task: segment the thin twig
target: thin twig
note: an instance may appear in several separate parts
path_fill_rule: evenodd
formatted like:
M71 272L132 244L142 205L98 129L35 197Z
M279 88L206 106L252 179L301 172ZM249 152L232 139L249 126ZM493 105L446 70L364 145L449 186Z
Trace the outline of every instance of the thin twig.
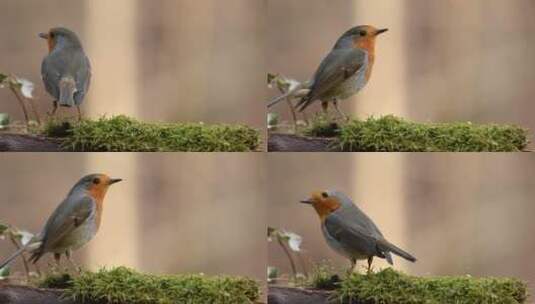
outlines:
M33 113L35 117L38 124L41 125L41 120L37 110L36 109L36 105L35 105L33 100L32 99L28 99L30 105Z
M28 281L30 281L30 272L28 263L25 256L24 257L24 253L21 254L21 255L23 262L23 263L25 270L26 276ZM14 237L12 233L9 233L9 236L12 243L13 243L17 250L20 250L21 246L18 243Z
M10 86L10 89L13 93L19 102L23 110L27 126L29 123L29 118L27 110L25 105L24 102L23 98L21 97L17 91L17 90Z
M299 251L297 254L297 255L299 258L305 277L308 277L308 271L306 265L306 263L303 256Z
M277 240L280 245L287 256L290 262L291 267L294 279L295 278L297 277L297 271L295 263L292 256L290 252L283 242L280 237L277 237Z

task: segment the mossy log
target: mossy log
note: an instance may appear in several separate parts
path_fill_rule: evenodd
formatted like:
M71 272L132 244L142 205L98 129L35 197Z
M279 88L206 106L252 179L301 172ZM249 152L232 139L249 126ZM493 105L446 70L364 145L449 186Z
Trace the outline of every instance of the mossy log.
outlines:
M191 274L161 275L142 273L123 267L119 267L110 270L102 269L97 272L90 272L84 271L80 275L73 277L67 274L50 275L44 279L37 285L42 288L61 288L62 299L76 299L79 303L92 304L146 304L179 303L202 304L208 303L217 304L252 304L258 301L260 294L259 284L255 280L243 277L231 276L208 276L201 274Z
M514 152L527 151L529 141L529 131L520 127L512 125L482 124L473 124L469 122L449 123L417 123L389 115L377 118L373 117L363 120L351 120L347 122L333 122L320 116L311 121L308 127L295 135L282 134L273 132L269 134L268 145L270 151L277 152L301 152L305 151L324 152L344 151L349 152Z
M246 152L259 151L261 142L259 130L243 125L231 125L221 124L209 125L202 123L151 123L143 122L124 116L118 116L110 118L101 118L97 120L84 120L80 122L58 121L49 121L39 131L35 131L31 134L18 134L0 133L0 151L53 152L59 151L74 152Z
M504 278L461 276L428 277L412 276L388 268L375 273L363 274L354 273L340 281L335 281L332 289L325 291L318 287L334 276L327 274L321 276L321 280L312 281L309 288L275 287L269 287L269 304L296 304L300 303L319 304L401 304L437 303L446 304L471 304L475 303L498 304L523 304L528 300L527 283L514 278Z

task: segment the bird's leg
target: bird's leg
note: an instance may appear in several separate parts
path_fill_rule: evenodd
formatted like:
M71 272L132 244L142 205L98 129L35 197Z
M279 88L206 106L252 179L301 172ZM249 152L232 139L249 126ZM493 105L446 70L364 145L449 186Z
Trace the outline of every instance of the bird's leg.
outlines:
M323 111L326 116L328 116L328 101L321 101L321 104Z
M52 117L54 117L58 108L58 102L59 101L55 100L53 102L53 108L51 112L48 112L48 115Z
M306 125L308 126L309 121L308 120L308 114L307 116L306 111L302 111L303 119Z
M349 119L339 108L338 105L338 101L339 100L335 99L334 98L333 105L339 116L345 120L346 121L350 120Z
M37 262L33 263L33 264L35 268L35 270L38 276L40 277L42 273L41 272L40 268Z
M61 272L61 270L60 265L61 267L60 261L61 257L61 253L54 253L54 257L55 265L53 271L56 272Z
M78 117L78 121L80 122L82 120L82 116L80 107L79 105L75 106L77 107Z
M371 272L371 267L373 260L373 256L369 256L371 257L368 257L368 265L367 274L370 274Z
M292 118L293 120L294 132L297 132L297 116L293 105L290 99L291 98L286 98L287 103L291 112Z
M71 250L68 250L65 252L66 258L70 264L72 268L73 268L79 273L83 272L82 271L81 267L80 267L76 264L72 258L72 254Z
M348 272L348 276L350 276L355 270L357 264L357 260L355 258L351 258L350 260L351 266L350 264L350 268Z
M294 131L298 130L297 129L297 118L294 106L292 103L291 98L291 96L287 96L289 97L285 98L291 112L292 117L293 119L294 127ZM279 85L279 90L282 94L286 94L287 93L287 89L280 86ZM280 76L276 76L273 81L278 80L278 77Z

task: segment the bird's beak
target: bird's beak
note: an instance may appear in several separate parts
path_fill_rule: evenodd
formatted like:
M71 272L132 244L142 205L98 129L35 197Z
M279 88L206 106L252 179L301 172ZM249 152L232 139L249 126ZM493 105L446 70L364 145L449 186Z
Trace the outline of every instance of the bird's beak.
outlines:
M305 199L307 200L301 200L300 203L312 205L313 203L314 202L310 199Z
M47 39L49 38L49 34L47 33L39 33L38 36L43 39Z
M388 31L388 30L386 27L385 29L381 29L377 30L375 35L377 36Z
M122 179L118 178L112 178L111 180L110 178L108 185L111 185L122 181Z

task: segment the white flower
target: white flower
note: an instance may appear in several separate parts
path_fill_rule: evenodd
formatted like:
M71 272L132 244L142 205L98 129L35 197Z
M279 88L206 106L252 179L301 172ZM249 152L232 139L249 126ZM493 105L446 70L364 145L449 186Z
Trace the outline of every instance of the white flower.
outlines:
M26 98L32 99L33 97L32 93L33 93L34 88L34 84L30 81L26 79L17 77L16 80L21 87L20 86L20 90L23 96Z
M302 237L292 232L284 231L283 230L282 235L287 238L288 238L288 244L291 250L295 252L300 252L300 246L302 242Z
M34 235L32 233L25 231L19 231L18 234L20 235L21 239L21 243L24 247L25 246L33 239Z

